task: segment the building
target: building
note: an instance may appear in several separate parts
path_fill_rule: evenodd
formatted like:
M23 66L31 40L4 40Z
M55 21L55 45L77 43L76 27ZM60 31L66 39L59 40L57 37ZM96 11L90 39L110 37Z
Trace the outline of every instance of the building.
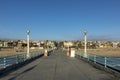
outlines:
M64 42L63 45L64 43L64 47L71 47L75 44L72 42Z

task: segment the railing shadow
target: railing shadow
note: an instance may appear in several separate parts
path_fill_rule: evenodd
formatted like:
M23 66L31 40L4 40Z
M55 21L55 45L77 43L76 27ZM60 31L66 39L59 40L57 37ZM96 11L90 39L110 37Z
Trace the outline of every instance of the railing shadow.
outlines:
M43 56L43 54L40 55L35 57L27 60L18 64L14 64L12 65L7 67L7 68L0 70L0 78L7 76L8 74L21 68L29 64L33 61L34 61L39 58ZM34 68L34 67L33 66L33 68ZM31 67L31 69L32 69L32 68ZM26 71L27 71L27 70L26 69Z
M10 80L14 80L19 76L22 74L26 73L26 72L30 71L36 67L38 65L36 65L32 67L27 69L20 73L15 75L15 76L9 79Z

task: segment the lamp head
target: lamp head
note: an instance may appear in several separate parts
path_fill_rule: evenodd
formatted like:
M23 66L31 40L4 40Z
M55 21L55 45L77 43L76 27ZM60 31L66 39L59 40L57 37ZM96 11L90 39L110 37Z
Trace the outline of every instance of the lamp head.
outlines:
M85 29L84 33L86 36L87 31Z
M31 33L30 32L30 30L27 30L27 34Z

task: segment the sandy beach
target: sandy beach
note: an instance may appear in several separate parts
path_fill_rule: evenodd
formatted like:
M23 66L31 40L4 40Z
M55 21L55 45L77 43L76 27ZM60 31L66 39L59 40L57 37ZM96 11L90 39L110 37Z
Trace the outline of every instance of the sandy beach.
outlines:
M87 49L87 53L90 54L94 54L99 56L103 56L114 57L120 57L120 48L109 48L105 49ZM81 49L78 51L83 52L84 52L84 49Z
M89 54L93 54L101 56L105 56L114 57L120 57L120 48L111 48L107 49L87 49L87 53ZM7 56L11 55L20 54L26 53L26 50L19 52L20 51L17 52L16 50L12 49L5 49L0 51L0 56ZM30 52L35 52L41 50L39 49L30 49ZM84 49L80 49L79 52L84 52Z
M14 49L2 49L0 52L0 57L3 56L8 56L18 54L23 54L27 53L27 50L18 51ZM33 52L40 51L40 49L30 49L31 54Z

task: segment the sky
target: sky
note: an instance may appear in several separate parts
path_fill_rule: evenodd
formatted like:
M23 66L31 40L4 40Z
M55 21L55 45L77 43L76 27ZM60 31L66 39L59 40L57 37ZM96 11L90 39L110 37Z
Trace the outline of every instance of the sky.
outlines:
M105 41L105 40L109 41L113 40L116 41L120 41L120 0L0 0L0 39L26 39L26 30L29 29L30 31L30 39L33 40L83 40L84 30L88 31L87 32L87 39L90 40L101 40Z

